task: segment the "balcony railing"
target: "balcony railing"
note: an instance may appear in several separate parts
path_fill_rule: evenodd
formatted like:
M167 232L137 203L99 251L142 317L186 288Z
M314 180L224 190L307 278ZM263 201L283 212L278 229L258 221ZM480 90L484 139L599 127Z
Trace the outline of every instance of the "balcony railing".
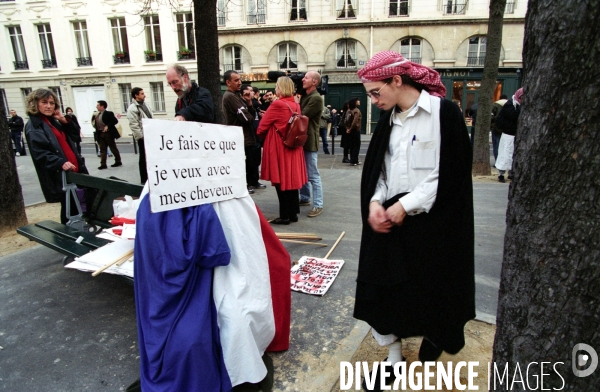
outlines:
M44 59L42 60L41 60L43 68L45 69L50 68L56 68L57 66L56 60L54 59Z
M196 53L194 52L183 52L177 51L177 56L178 60L192 60L196 59Z
M420 58L422 57L411 57L409 58L405 58L405 59L414 63L421 64L422 59Z
M355 60L350 57L347 58L343 57L338 60L337 64L337 68L340 69L347 69L356 68L356 64Z
M307 21L307 15L305 7L300 9L293 9L290 13L290 21Z
M223 64L224 72L233 70L234 71L241 72L242 67L240 63L236 64Z
M465 14L466 10L466 0L447 0L447 2L443 4L444 14L447 15L456 15Z
M226 20L225 16L218 16L217 18L218 22L218 26L226 26Z
M485 56L469 56L468 55L467 66L484 66L485 58Z
M93 65L91 57L79 57L81 58L76 58L77 64L78 67L87 66L91 66Z
M515 6L515 1L513 0L508 0L506 4L505 13L506 14L514 14Z
M358 11L358 7L350 6L348 8L344 8L336 10L336 15L337 19L352 19L357 17Z
M159 62L163 61L163 58L162 53L148 54L147 52L145 55L146 62Z
M392 17L400 17L409 16L408 7L408 1L399 1L399 5L398 1L394 2L394 3L390 2L389 11L389 16Z
M265 24L266 22L266 13L262 13L252 14L248 14L247 17L247 23L250 24Z
M130 64L130 57L128 53L122 53L124 54L113 55L113 60L115 65L120 64Z
M25 70L29 69L27 61L16 61L12 62L14 63L15 70Z

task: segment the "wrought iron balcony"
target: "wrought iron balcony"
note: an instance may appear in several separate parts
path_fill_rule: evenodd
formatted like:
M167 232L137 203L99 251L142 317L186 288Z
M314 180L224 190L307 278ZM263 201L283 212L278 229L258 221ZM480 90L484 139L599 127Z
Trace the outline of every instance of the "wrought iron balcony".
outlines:
M15 70L25 70L29 69L27 61L16 61L12 62L14 63Z
M196 59L196 53L191 51L189 52L183 52L179 51L178 50L177 55L178 60L192 60Z
M422 57L411 57L409 58L405 58L405 59L414 63L421 64L422 59L420 58Z
M232 70L237 72L241 72L241 68L242 68L240 63L236 64L223 64L223 66L224 72Z
M515 0L507 0L506 4L505 13L506 14L514 14L515 4Z
M218 16L217 18L218 22L218 26L226 26L226 20L225 16Z
M485 58L485 56L469 56L468 55L467 66L484 66Z
M447 0L447 2L443 2L443 7L445 16L446 15L460 15L465 14L466 10L466 0Z
M265 24L266 22L266 13L262 12L261 14L260 12L256 14L248 14L247 17L247 23L250 24Z
M57 66L56 60L54 59L44 59L42 60L41 60L43 68L45 69L50 68L56 68Z
M91 57L78 57L80 58L76 58L77 64L78 67L87 66L91 66L93 65Z
M119 54L113 55L113 60L115 65L120 64L130 64L130 58L128 53L122 53L124 54Z
M146 62L159 62L163 61L163 58L162 53L146 53L145 56Z

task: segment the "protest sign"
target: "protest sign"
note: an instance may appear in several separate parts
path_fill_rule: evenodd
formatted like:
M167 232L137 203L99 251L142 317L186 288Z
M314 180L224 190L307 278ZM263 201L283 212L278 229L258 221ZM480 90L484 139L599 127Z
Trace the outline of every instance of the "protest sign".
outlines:
M291 270L291 288L292 290L320 296L324 295L332 284L344 264L344 260L330 260L322 258L316 258L307 256L303 256L299 261L297 265L293 266Z
M159 212L246 196L245 159L243 133L242 128L213 124L147 119L143 119L143 123L151 212Z

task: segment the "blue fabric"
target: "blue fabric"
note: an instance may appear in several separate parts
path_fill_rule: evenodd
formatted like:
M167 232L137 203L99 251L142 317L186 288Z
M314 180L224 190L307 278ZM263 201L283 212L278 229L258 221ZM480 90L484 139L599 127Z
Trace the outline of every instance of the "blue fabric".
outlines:
M300 200L303 202L309 202L311 195L311 186L312 184L313 207L319 208L323 208L323 198L321 180L320 174L317 167L317 151L307 151L305 150L304 153L308 178L308 182L300 189Z
M218 217L210 204L159 213L151 213L149 197L145 196L139 206L136 222L137 226L135 244L134 283L140 359L141 386L143 391L230 391L232 387L224 362L217 319L217 313L212 294L213 267L228 265L230 260L230 252Z

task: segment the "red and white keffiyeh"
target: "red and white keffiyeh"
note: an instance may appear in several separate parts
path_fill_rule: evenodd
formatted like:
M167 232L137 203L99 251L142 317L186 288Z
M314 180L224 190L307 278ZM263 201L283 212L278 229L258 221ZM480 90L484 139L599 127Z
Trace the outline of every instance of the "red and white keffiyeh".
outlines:
M406 75L416 82L423 85L429 94L443 98L446 94L446 89L441 80L438 72L428 67L406 60L401 54L391 51L385 51L377 54L370 59L364 67L356 73L363 83L384 80L392 77L395 75Z

